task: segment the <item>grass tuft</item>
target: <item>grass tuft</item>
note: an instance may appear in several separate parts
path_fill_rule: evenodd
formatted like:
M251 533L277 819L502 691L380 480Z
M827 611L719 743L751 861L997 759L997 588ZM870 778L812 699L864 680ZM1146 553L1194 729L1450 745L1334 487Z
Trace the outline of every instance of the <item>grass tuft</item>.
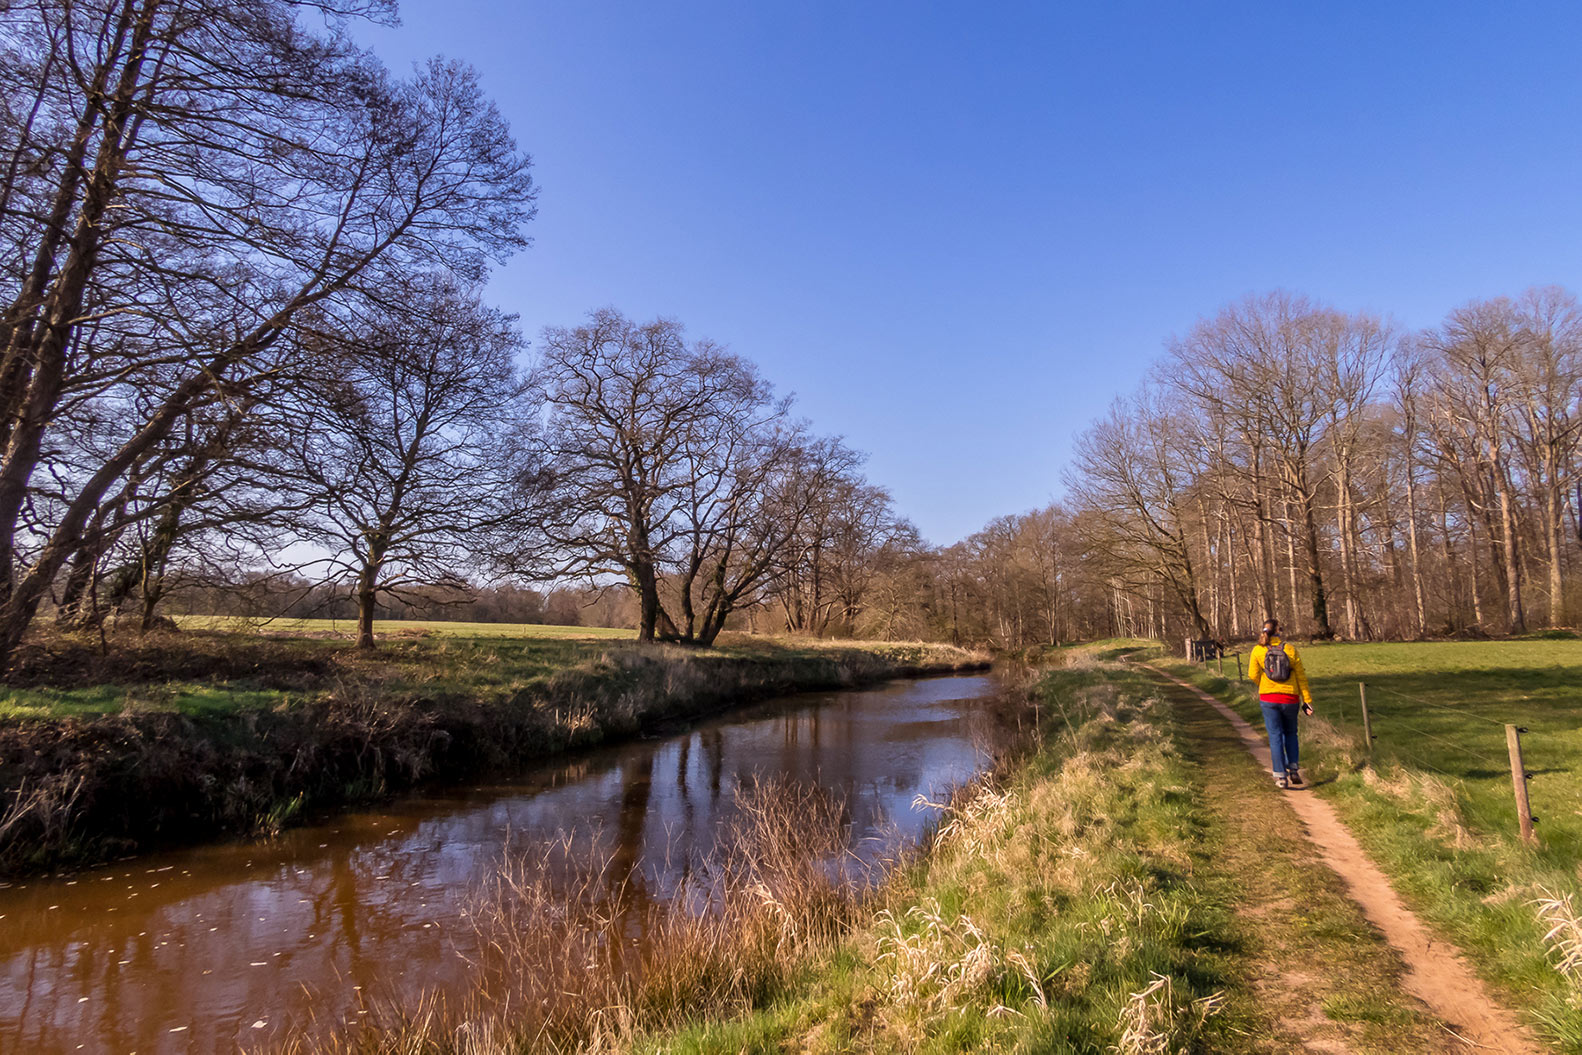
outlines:
M1554 969L1568 981L1573 991L1573 1003L1582 1001L1582 919L1571 893L1555 894L1543 890L1540 897L1533 902L1540 925L1547 928L1543 941L1551 956Z
M1121 1035L1115 1049L1120 1055L1173 1055L1194 1050L1209 1019L1221 1009L1224 997L1221 992L1185 1001L1177 996L1174 978L1154 973L1153 979L1147 986L1130 995L1120 1012Z

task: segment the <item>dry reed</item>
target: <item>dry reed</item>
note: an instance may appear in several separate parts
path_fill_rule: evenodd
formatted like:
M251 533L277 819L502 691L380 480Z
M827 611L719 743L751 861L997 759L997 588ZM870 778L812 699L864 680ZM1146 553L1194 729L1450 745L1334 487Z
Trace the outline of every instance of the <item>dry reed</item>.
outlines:
M598 835L570 836L532 853L509 853L495 879L479 892L470 919L478 940L473 991L460 995L431 994L411 1007L376 1007L372 1025L323 1037L300 1036L275 1050L281 1055L501 1055L522 1051L593 1053L618 1049L640 1033L677 1027L696 1018L730 1015L760 1004L787 985L800 965L833 947L847 933L881 865L858 862L848 854L849 828L843 801L814 786L769 779L738 788L733 818L722 824L713 850L690 864L678 886L657 896L648 890L645 874L604 845Z

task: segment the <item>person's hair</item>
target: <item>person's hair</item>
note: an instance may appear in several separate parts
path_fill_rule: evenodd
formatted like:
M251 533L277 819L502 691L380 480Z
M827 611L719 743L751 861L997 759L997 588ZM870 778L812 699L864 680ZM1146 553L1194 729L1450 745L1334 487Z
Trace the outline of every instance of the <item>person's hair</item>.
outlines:
M1279 624L1277 620L1273 618L1269 618L1264 623L1258 639L1259 646L1267 647L1270 643L1272 637L1279 632Z

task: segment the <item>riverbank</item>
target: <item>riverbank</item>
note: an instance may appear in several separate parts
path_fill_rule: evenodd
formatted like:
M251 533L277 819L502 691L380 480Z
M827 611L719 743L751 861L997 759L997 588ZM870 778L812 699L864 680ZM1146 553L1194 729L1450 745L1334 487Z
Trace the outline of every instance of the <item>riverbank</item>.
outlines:
M999 787L985 789L948 812L928 859L898 881L879 915L857 930L840 955L807 971L805 990L742 1017L692 1023L670 1033L634 1038L628 1048L640 1052L837 1051L882 1052L1052 1050L1086 1052L1457 1051L1460 1045L1398 985L1404 968L1347 897L1338 878L1318 865L1296 819L1281 811L1273 788L1214 718L1186 710L1145 673L1103 662L1103 648L1068 652L1075 665L1046 674L1040 688L1049 736L1028 762Z
M95 646L90 641L52 641L33 647L13 673L0 729L0 872L11 875L78 867L163 846L277 831L299 819L416 787L511 771L533 760L711 714L734 704L795 692L858 686L893 678L983 668L988 657L944 646L903 643L824 643L739 637L715 649L689 649L596 639L428 635L392 640L374 654L358 652L339 640L188 631Z
M499 1009L522 1006L495 989L407 1008L384 1008L337 1042L285 1050L493 1055L521 1050L731 1053L1057 1050L1092 1053L1337 1051L1446 1053L1463 1047L1399 985L1405 968L1346 895L1340 879L1317 862L1299 823L1223 722L1204 709L1190 711L1146 672L1107 661L1102 648L1067 650L1068 666L1043 673L1034 692L1041 725L1030 746L1007 769L940 806L940 826L919 853L862 902L824 899L819 884L764 885L773 896L747 898L727 927L708 918L674 921L674 953L599 994L598 1015L582 1015L552 1034Z

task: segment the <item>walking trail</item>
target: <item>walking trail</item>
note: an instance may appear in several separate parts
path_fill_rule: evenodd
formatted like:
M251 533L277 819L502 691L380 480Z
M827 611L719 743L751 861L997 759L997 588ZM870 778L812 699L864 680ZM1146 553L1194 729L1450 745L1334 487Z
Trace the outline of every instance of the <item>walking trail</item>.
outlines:
M1544 1050L1510 1013L1495 1003L1456 947L1433 936L1402 902L1327 801L1307 792L1279 793L1271 782L1266 738L1218 699L1157 668L1146 668L1169 683L1165 692L1176 706L1188 755L1204 767L1203 791L1221 832L1231 871L1240 876L1235 897L1238 915L1263 956L1264 974L1250 982L1268 1004L1289 1050L1316 1052L1489 1052L1536 1055ZM1359 907L1366 921L1347 922Z

